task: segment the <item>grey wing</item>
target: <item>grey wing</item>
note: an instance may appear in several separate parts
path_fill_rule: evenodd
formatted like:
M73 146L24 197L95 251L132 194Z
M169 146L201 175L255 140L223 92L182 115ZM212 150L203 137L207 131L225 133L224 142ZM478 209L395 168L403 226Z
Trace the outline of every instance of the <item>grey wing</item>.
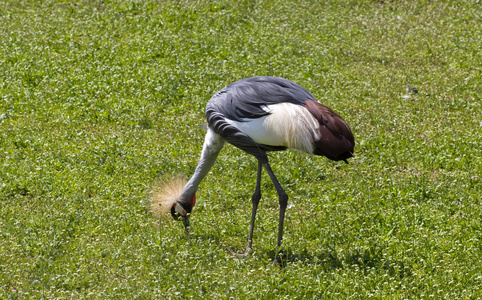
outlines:
M304 105L305 100L316 100L313 96L302 87L288 80L275 77L251 77L233 83L224 88L214 95L208 103L206 109L206 116L209 126L229 142L235 146L254 156L263 163L267 162L266 151L275 151L284 150L286 147L264 145L256 143L247 135L225 119L237 121L242 121L246 118L258 118L267 115L267 111L262 108L266 105L287 102L300 105Z
M208 104L214 109L224 115L226 118L237 121L241 121L245 118L258 118L268 114L263 108L263 106L286 102L305 106L304 105L305 100L316 100L313 95L301 86L283 78L263 76L246 78L233 83L222 89L212 97Z

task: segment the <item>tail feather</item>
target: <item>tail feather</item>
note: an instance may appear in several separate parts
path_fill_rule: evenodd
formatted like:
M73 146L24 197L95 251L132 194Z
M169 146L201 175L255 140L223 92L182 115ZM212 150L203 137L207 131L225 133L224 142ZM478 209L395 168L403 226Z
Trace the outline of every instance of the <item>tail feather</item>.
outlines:
M319 131L320 135L319 139L315 141L315 149L313 153L317 155L322 155L334 160L345 160L353 156L355 142L354 141L354 137L349 127L343 119L331 109L316 101L312 100L306 100L305 105L306 109L312 114L319 123Z

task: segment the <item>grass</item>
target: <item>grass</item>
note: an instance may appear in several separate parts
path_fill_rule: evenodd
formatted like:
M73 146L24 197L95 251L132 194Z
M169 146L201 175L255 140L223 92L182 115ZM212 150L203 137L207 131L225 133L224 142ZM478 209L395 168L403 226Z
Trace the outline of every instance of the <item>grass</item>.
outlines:
M481 242L482 148L481 10L478 1L164 1L33 1L1 0L0 13L0 298L174 299L197 298L272 299L319 298L334 299L480 299L482 295ZM290 152L272 153L271 164L290 197L284 245L288 263L284 269L271 265L275 252L278 206L274 189L265 173L253 251L246 259L232 259L228 250L240 251L246 244L255 179L256 161L228 144L198 191L198 202L191 217L192 233L186 240L181 223L156 219L149 210L149 194L158 182L178 174L187 178L194 172L203 141L204 108L211 95L230 82L253 75L281 76L303 85L321 101L342 115L356 135L356 155L348 165Z

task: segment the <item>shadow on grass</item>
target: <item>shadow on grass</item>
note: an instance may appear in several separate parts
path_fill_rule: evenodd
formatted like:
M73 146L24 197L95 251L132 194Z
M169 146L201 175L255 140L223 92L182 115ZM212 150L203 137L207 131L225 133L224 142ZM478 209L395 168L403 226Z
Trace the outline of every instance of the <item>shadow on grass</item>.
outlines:
M387 272L392 277L402 278L412 275L411 266L405 262L393 259L388 259L383 256L381 249L374 247L361 250L356 248L342 254L333 249L313 252L305 250L301 251L294 251L290 249L284 249L282 254L283 258L283 266L289 266L290 263L302 263L308 265L314 265L321 266L327 272L339 269L357 269L361 270L365 273L378 270ZM273 250L268 252L268 256L275 258L277 253Z
M206 233L198 233L194 238L203 241L209 240L212 244L217 244L233 257L242 258L248 258L252 256L261 261L266 259L266 257L270 258L273 262L278 261L278 265L282 267L289 267L290 264L300 263L308 265L321 267L325 272L330 272L342 269L355 269L360 270L365 273L374 272L386 272L389 276L401 279L412 275L412 267L410 263L384 256L383 246L376 244L361 249L359 248L346 249L341 252L325 244L324 249L315 249L312 251L309 249L303 249L299 252L297 248L284 248L280 254L282 259L280 263L277 259L278 252L274 249L263 252L257 249L255 245L253 250L246 254L245 251L245 245L234 245L230 246L225 244L225 240L219 235Z

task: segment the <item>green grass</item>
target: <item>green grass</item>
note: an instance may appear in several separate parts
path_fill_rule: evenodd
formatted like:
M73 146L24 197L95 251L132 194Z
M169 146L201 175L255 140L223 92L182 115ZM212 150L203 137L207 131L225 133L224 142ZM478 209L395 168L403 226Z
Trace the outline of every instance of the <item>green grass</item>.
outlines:
M482 47L481 6L479 1L169 1L97 1L33 1L1 0L0 11L0 298L175 299L194 298L273 299L368 299L480 299L482 295L482 183ZM195 169L203 141L204 106L214 92L233 81L255 75L281 76L299 83L340 114L352 128L356 139L356 155L348 165L290 152L272 153L271 164L290 197L284 243L288 266L282 269L271 264L275 254L278 206L276 192L265 173L253 251L246 259L232 259L228 250L241 251L246 245L257 161L228 144L198 191L198 202L191 217L192 235L186 240L181 223L156 219L149 211L149 194L158 181L179 173L187 179ZM407 92L407 87L416 87L417 94Z

